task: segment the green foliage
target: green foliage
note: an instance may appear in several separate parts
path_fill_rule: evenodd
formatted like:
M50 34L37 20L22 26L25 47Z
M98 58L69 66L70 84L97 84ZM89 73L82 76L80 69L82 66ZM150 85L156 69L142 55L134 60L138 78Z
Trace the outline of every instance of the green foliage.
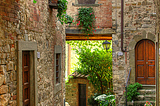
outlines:
M88 99L88 104L92 106L98 106L99 103L97 103L99 102L95 100L96 97L100 95L97 93L96 93L89 98Z
M109 85L112 85L112 52L107 52L102 48L102 44L96 44L89 42L91 41L87 41L82 43L76 42L79 48L74 48L74 51L75 49L78 56L78 60L79 60L77 64L78 64L77 68L75 69L80 73L85 75L89 75L88 79L94 86L101 94L110 86L111 87L113 87ZM83 46L83 44L86 44L86 46ZM93 46L94 44L94 48Z
M115 106L115 95L109 95L103 94L98 96L94 99L100 103L100 106Z
M65 84L68 85L70 83L68 83L70 78L71 79L74 77L72 76L68 76L68 78L69 79L65 80Z
M89 7L90 8L79 8L78 11L78 17L77 21L78 19L78 24L76 25L80 25L78 26L83 28L82 31L83 32L88 35L89 34L94 33L92 32L93 30L94 25L95 17L94 13L93 8Z
M83 48L81 47L85 46L91 49L94 48L96 48L103 49L102 42L103 44L104 40L96 41L98 40L92 40L94 41L88 40L84 41L80 41L76 40L78 41L75 40L73 41L66 41L67 44L70 44L73 50L78 50L78 48ZM111 51L111 50L112 49L108 50ZM86 38L87 40L87 37Z
M67 0L58 0L58 12L57 16L59 19L62 25L64 22L67 23L74 21L72 20L74 19L70 16L66 14L67 6L68 3Z
M33 3L37 3L37 1L33 0Z
M132 85L131 83L127 88L127 99L128 101L135 100L136 100L136 98L139 94L138 89L142 88L142 84L140 84L137 82Z
M73 20L73 18L69 15L66 14L65 18L65 22L66 24L69 23L71 24Z

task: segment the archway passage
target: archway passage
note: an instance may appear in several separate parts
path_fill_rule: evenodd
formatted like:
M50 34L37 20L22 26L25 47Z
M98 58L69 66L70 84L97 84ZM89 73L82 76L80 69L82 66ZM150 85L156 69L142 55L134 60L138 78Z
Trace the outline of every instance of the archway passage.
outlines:
M149 85L155 85L155 46L154 42L153 42L150 40L142 40L138 42L135 48L135 58L136 72L135 75L136 73L135 78L137 83L138 82L142 84Z

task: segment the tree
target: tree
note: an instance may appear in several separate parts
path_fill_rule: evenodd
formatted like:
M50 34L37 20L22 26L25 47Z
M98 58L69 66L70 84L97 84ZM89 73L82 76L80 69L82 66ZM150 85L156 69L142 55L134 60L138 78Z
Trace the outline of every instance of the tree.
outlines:
M87 75L89 75L88 80L93 84L95 88L103 94L105 89L105 88L109 87L109 83L112 82L112 52L106 52L106 50L103 50L102 45L100 48L99 46L92 49L90 48L93 48L93 43L89 46L82 46L78 48L80 49L75 49L79 57L78 58L79 62L77 63L78 65L77 69L75 70L82 74Z

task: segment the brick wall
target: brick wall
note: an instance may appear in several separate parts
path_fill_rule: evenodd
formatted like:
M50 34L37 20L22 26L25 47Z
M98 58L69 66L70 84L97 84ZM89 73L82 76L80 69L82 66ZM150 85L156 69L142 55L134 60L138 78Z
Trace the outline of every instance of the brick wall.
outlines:
M65 58L65 33L64 26L61 25L56 16L57 10L49 8L48 4L48 0L38 0L37 3L33 3L33 0L26 0L28 1L20 0L1 0L0 3L0 105L2 106L11 105L16 106L17 102L17 68L20 66L17 66L17 47L16 42L17 40L28 41L32 41L37 43L37 52L40 52L40 57L37 61L37 74L38 96L38 105L45 105L49 106L54 105L63 105L64 93L65 91L64 86L64 78L65 62L64 64ZM62 74L61 72L62 80L62 84L61 82L62 89L54 95L53 93L54 85L55 87L53 78L54 74L54 45L58 45L62 46Z
M95 27L97 28L101 28L99 29L104 28L111 28L112 26L112 0L98 0L98 3L96 3L100 5L98 6L87 6L88 7L92 7L94 9L95 13L96 20ZM78 8L85 7L87 7L85 6L76 6L72 4L76 4L75 1L77 0L68 0L68 5L67 14L72 16L72 17L76 18L76 16L78 13Z

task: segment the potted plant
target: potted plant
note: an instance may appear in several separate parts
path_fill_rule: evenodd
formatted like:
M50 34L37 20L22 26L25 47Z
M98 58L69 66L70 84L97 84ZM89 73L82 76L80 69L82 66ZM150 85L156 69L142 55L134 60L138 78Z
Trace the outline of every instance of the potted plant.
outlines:
M149 102L147 100L144 106L154 106Z
M48 0L50 8L51 7L52 8L56 8L57 10L58 6L58 0Z

